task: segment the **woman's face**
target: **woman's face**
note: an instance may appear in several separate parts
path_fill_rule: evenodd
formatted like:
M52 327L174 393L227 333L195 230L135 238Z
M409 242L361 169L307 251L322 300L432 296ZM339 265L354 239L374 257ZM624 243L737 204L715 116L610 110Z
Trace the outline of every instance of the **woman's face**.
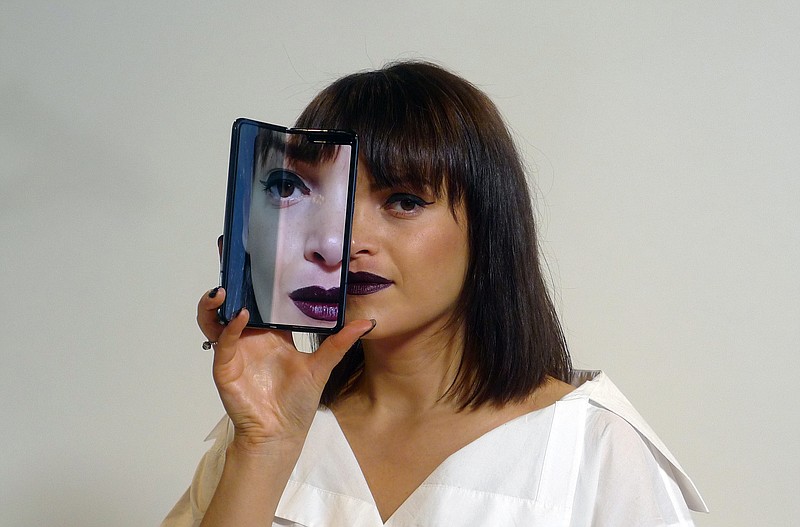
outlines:
M350 146L339 146L333 159L315 164L291 160L271 151L254 181L251 198L247 249L250 255L252 282L257 304L263 320L274 323L322 327L334 327L338 314L337 302L341 272L350 154Z
M417 194L398 189L376 189L365 166L359 162L351 251L346 319L373 318L379 322L368 339L417 334L431 334L440 329L450 320L464 283L469 254L466 218L461 206L456 208L456 220L445 196L436 201L431 193Z

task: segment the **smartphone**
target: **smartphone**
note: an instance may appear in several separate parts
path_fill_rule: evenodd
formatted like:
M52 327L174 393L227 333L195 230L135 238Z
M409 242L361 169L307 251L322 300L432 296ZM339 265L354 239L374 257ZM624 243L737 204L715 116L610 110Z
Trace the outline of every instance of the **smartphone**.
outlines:
M218 313L220 320L227 324L244 306L250 313L249 326L328 334L340 330L344 322L352 217L355 192L358 146L357 135L350 131L297 129L240 118L233 122L224 225L220 283L226 289L226 298Z

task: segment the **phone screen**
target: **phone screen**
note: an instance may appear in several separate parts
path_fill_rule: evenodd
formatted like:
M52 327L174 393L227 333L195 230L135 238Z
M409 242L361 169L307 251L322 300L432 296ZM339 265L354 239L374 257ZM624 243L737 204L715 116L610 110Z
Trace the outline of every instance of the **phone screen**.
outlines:
M233 124L227 194L220 284L226 289L226 300L218 312L223 323L231 320L241 308L246 307L250 314L249 326L333 334L343 325L357 159L357 137L351 132L332 130L310 130L292 129L246 119L239 119Z

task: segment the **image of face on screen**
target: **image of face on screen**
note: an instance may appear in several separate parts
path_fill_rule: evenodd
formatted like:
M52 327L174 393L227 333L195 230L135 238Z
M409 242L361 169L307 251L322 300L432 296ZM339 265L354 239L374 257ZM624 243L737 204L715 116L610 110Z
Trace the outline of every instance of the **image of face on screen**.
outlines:
M300 134L290 135L287 141L282 133L262 130L256 140L255 158L247 238L253 292L262 321L271 323L318 327L333 327L337 321L350 161L350 146L313 144Z

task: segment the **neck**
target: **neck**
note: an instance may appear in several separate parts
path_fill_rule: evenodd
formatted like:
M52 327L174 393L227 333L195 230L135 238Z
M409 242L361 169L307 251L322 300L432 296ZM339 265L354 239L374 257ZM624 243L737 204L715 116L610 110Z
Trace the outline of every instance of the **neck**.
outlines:
M413 416L439 408L455 406L449 397L443 397L453 382L462 355L463 341L461 330L440 330L428 333L416 333L413 337L405 336L363 341L365 361L363 375L354 395L368 410L396 416Z

